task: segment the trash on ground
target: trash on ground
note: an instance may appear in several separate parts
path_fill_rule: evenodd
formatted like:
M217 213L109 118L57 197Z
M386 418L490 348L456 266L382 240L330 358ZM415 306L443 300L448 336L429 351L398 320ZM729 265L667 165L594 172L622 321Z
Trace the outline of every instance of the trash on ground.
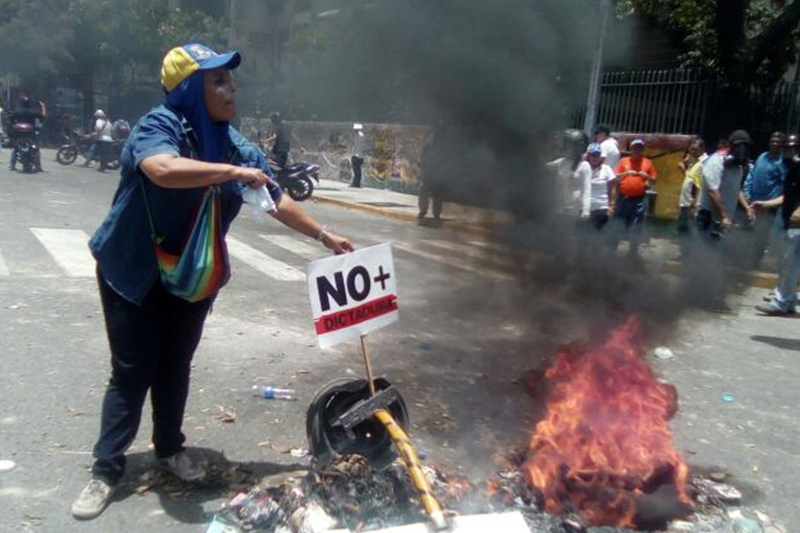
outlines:
M235 411L231 408L226 408L220 405L217 405L219 412L217 418L220 422L225 423L231 423L235 422L237 416Z
M674 354L671 349L663 346L658 346L654 351L654 355L659 359L666 360L674 358Z
M16 465L14 461L10 460L0 460L0 472L6 472L14 469Z
M735 400L735 396L733 394L729 393L723 393L722 396L722 400L727 403L731 403Z

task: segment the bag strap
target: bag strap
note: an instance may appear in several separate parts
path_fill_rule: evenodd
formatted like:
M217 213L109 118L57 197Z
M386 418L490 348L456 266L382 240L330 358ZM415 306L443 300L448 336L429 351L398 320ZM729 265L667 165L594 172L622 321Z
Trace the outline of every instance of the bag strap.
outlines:
M140 184L146 210L151 231L151 239L154 244L159 245L164 241L164 237L158 234L155 228L149 203L148 197L144 183L145 177L140 175Z
M164 241L164 237L158 233L155 227L148 197L144 181L145 177L140 172L140 185L151 231L151 239L154 244L159 245ZM178 115L181 119L181 126L189 147L190 159L199 160L197 146L198 142L194 131L186 119ZM231 154L228 160L228 164L234 164L239 158L239 148L246 145L246 141L243 139L238 143L231 143ZM215 194L219 192L219 185L210 186Z

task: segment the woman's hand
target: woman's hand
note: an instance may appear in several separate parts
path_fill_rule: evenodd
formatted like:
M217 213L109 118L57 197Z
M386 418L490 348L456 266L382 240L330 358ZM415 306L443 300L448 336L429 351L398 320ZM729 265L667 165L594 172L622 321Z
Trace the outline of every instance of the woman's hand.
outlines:
M355 249L351 242L348 239L326 231L320 239L323 245L327 248L331 250L337 255L338 255L354 251Z
M235 179L246 186L257 189L263 185L272 184L272 180L261 170L257 168L240 167L236 167Z

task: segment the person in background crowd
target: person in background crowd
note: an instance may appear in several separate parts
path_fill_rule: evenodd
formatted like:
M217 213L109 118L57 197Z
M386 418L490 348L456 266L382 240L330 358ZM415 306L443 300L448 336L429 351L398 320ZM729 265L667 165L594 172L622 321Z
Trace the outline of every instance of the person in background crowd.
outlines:
M271 150L272 158L280 168L284 168L287 164L291 145L291 131L288 125L283 120L281 116L278 112L274 112L269 116L274 129L272 134L265 141L265 143L273 143Z
M440 221L443 207L442 188L442 183L446 179L444 175L447 171L450 151L445 139L444 127L441 123L436 126L430 139L426 144L422 151L420 164L421 176L421 185L418 198L418 218L421 222L426 216L432 199L433 207L433 217L436 222Z
M730 136L727 144L720 144L721 149L709 157L703 165L703 181L695 223L702 243L697 250L701 257L696 261L703 267L692 275L695 283L691 297L700 298L698 302L704 307L716 309L728 309L725 299L726 279L723 240L724 234L733 227L733 218L737 208L741 188L746 170L749 165L748 153L750 142L750 135L745 130L736 130Z
M784 163L783 147L786 136L780 132L774 132L770 137L768 151L759 155L746 177L740 195L740 202L746 210L748 219L753 225L754 229L752 247L749 251L746 263L747 268L757 268L760 264L769 241L772 230L775 226L780 208L780 203L775 204L769 203L783 194L783 187L787 169ZM757 201L762 208L756 212L754 205ZM774 205L774 207L763 208L766 205Z
M9 127L19 123L26 123L34 125L36 134L38 138L38 130L35 125L40 124L43 119L41 107L30 98L26 93L21 93L16 109L10 115L7 120ZM10 159L10 170L16 170L16 165L18 154L16 146L13 146ZM41 157L41 153L37 151L37 159L35 163L37 169L42 172ZM8 136L14 138L10 132Z
M701 139L696 139L691 145L684 158L679 164L679 167L685 176L681 189L680 204L680 211L678 223L678 231L685 234L689 229L689 221L693 219L696 210L697 200L702 183L702 167L703 163L708 157L705 150L705 142Z
M600 144L602 151L603 162L607 165L614 169L620 161L621 155L620 149L617 140L611 137L611 127L605 124L599 124L595 130L595 142Z
M575 173L575 177L580 181L582 189L581 204L581 218L588 220L592 227L599 231L606 225L614 211L615 206L610 200L610 190L616 178L614 170L603 162L601 145L593 143L588 146L586 160L580 163Z
M740 191L746 169L749 164L748 157L748 152L751 141L749 134L743 130L737 130L730 135L727 145L724 145L703 164L703 185L701 189L700 204L696 219L696 224L701 233L715 240L720 239L724 231L733 227L733 218L738 204Z
M796 313L797 289L800 278L800 156L797 151L800 146L800 136L793 134L786 138L783 153L783 160L786 172L781 195L768 200L757 200L751 203L757 217L763 212L780 210L786 244L778 284L771 302L765 306L756 306L757 310L766 316L788 316Z
M581 195L581 182L575 178L575 174L582 161L589 140L583 131L575 129L570 129L563 132L561 136L560 157L548 162L545 166L554 174L554 202L555 212L567 212L573 215L580 209L575 207Z
M354 139L353 152L351 157L351 161L353 173L353 180L350 187L357 188L361 188L362 174L362 166L364 161L363 157L364 143L364 138L363 125L358 123L354 125Z
M637 257L645 214L645 206L646 194L657 178L657 174L651 160L643 156L645 144L644 139L634 139L630 144L631 155L622 159L615 168L616 178L616 185L612 190L611 204L616 206L614 216L616 226L614 240L617 245L623 225L630 244L628 254L631 259Z
M98 171L105 171L108 159L108 155L113 139L113 127L111 122L106 116L103 110L99 109L94 113L94 130L91 135L94 139L83 167L88 167L95 158L99 156L99 166Z

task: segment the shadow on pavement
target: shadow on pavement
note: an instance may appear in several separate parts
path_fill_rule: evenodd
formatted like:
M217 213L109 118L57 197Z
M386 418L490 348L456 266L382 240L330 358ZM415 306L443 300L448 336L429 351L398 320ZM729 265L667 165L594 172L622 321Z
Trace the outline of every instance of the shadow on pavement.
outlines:
M128 456L128 472L119 485L113 499L116 504L132 496L141 495L152 492L158 495L162 507L169 516L180 522L192 524L203 524L208 522L216 508L208 512L204 508L204 504L222 499L227 500L237 492L249 490L265 477L308 469L307 465L297 464L283 464L263 462L231 462L219 451L206 448L189 448L188 451L193 458L205 466L207 474L203 480L192 482L185 482L172 475L156 469L152 452L133 453Z
M800 339L791 339L779 337L757 335L749 337L754 341L759 342L785 350L800 351Z

